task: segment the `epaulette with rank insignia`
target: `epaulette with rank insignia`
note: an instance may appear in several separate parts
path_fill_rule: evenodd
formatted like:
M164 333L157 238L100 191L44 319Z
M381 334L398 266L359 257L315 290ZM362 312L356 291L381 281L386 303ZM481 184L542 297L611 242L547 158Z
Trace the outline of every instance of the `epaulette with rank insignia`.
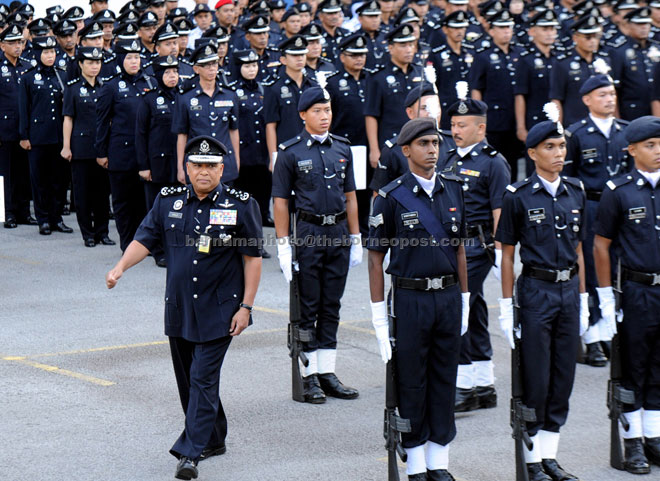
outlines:
M391 138L393 139L387 140L385 141L385 145L391 149L395 147L396 145L396 137Z
M67 86L69 86L73 85L80 80L80 77L77 77L73 79L68 81L67 84Z
M160 191L160 193L161 197L165 197L175 195L179 195L187 193L188 189L186 186L179 186L177 187L163 187Z
M363 71L368 73L372 75L376 73L377 71L377 69L365 68L367 67L363 68Z
M337 75L339 72L337 69L336 71L330 72L326 72L325 76L327 80Z
M262 82L262 85L265 87L271 86L276 83L279 79L280 78L274 78L271 80Z
M104 62L102 63L109 63L115 60L116 59L116 55L117 54L113 53L102 61Z
M616 37L608 42L606 42L606 46L613 48L618 48L622 46L627 42L627 38L625 36L621 35L621 36Z
M116 73L108 77L105 77L103 78L104 82L108 82L112 80L118 76L119 74L120 73Z
M587 125L587 121L586 119L582 119L582 120L576 122L567 127L564 132L566 137L570 137L579 130L586 125Z
M463 179L448 171L443 171L439 173L442 178L446 180L456 181L457 182L463 185L464 181Z
M278 146L280 150L285 150L289 147L293 145L294 145L302 140L302 136L296 136L282 143Z
M250 194L246 192L229 187L225 187L225 192L230 195L241 201L246 202L250 199Z
M506 190L512 193L514 193L520 188L530 183L531 178L526 178L526 179L507 185Z
M482 149L482 151L486 154L491 157L495 157L498 153L498 151L491 146L489 145L484 145Z
M329 136L334 140L340 141L350 145L351 141L344 137L343 137L330 133L329 132Z
M564 176L560 177L567 183L572 185L580 189L580 190L584 190L584 186L583 182L579 179L574 177Z
M615 190L616 188L621 186L632 181L633 179L632 175L624 175L626 176L621 176L610 180L606 183L607 187L611 189L611 190Z
M401 178L397 178L386 185L379 189L378 193L381 197L386 198L389 193L396 188L400 186L402 182Z

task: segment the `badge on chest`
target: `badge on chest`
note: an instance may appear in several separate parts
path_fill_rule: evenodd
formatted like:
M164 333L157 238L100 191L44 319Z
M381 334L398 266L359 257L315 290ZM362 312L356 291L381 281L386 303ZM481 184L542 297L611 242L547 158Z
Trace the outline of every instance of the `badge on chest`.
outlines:
M646 207L636 207L628 209L628 219L631 220L637 220L646 218Z
M313 166L313 160L311 159L304 159L306 160L301 160L297 161L298 170L301 172L305 172L306 173L312 170Z
M212 225L237 225L237 210L231 209L210 209L210 218L209 223Z
M418 212L416 211L412 211L414 212L406 212L401 214L402 221L404 226L412 226L418 224L419 224Z
M529 209L528 212L528 217L530 221L535 222L539 222L546 219L545 209L543 208L537 208L533 209Z

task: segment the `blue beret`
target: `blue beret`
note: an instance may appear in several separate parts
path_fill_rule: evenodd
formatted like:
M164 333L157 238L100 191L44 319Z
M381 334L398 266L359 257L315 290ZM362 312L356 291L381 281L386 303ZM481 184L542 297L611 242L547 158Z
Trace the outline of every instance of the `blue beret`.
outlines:
M312 105L319 103L330 103L330 96L327 90L317 86L313 87L310 87L301 94L298 105L298 111L301 112L308 110Z
M418 86L411 90L408 94L405 100L404 105L405 107L409 107L419 100L422 96L437 95L435 88L435 86L425 81L423 86ZM421 94L419 93L421 89Z
M652 116L643 116L632 121L627 127L625 131L625 137L628 143L636 143L651 138L660 138L660 117Z
M434 120L430 118L414 118L416 119L409 120L402 128L397 138L397 143L399 146L408 145L417 138L434 134L440 136Z
M546 120L535 125L529 131L525 142L526 148L533 148L535 147L548 138L559 138L564 136L564 129L560 122L554 122L550 120Z
M614 86L613 81L611 77L607 75L601 74L596 74L588 78L582 85L579 90L579 95L585 95L591 92L596 89L608 86Z
M451 105L446 113L450 118L454 116L486 116L488 108L488 105L482 101L469 98L464 100L460 100Z

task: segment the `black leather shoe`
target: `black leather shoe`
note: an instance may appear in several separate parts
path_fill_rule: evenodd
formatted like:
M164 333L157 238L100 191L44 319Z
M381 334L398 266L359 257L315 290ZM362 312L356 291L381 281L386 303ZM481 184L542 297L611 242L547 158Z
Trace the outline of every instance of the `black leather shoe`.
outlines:
M155 263L158 267L165 268L167 267L166 259L163 257L161 258L155 259Z
M493 384L488 386L478 386L475 388L476 394L478 401L478 409L484 409L495 408L497 405L497 394Z
M551 477L553 481L579 481L579 478L565 471L558 463L555 459L543 459L542 464L544 472Z
M185 480L196 479L198 476L197 462L186 457L181 457L177 465L175 476L175 478Z
M210 457L222 455L226 453L226 445L222 444L214 447L210 447L204 448L200 456L199 461L201 461L210 458Z
M62 211L62 215L65 216L67 216L71 214L71 211L69 207L67 206L65 206Z
M542 463L527 463L527 468L529 481L552 481L552 478L544 472Z
M436 470L427 470L427 479L430 481L455 481L455 479L447 470L443 469Z
M42 235L51 235L51 228L49 223L44 223L39 226L39 234Z
M73 233L73 229L65 225L64 222L60 221L60 222L56 224L53 230L64 233Z
M660 466L660 437L654 438L645 438L644 451L649 461L655 465Z
M631 439L624 439L624 469L628 472L634 474L646 474L650 473L650 465L644 453L644 447L642 442L642 438L635 438Z
M600 341L601 347L605 356L608 360L611 358L611 341Z
M85 239L84 242L85 247L95 247L96 243L94 240L95 239L87 238L89 239Z
M478 409L479 403L476 392L476 389L472 388L473 389L456 388L455 408L455 412L466 412Z
M109 235L104 235L96 242L98 243L107 246L112 246L116 245L116 242L112 240L107 236Z
M426 481L430 478L427 477L427 473L417 473L419 474L408 475L408 480L411 481Z
M272 218L269 217L262 223L263 227L274 227L274 222Z
M13 218L8 218L4 223L4 228L9 229L17 228L18 225L16 220Z
M264 249L262 249L261 252L261 257L264 259L270 259L272 256L269 252Z
M30 215L31 216L29 216L25 218L17 218L16 222L21 225L34 225L34 226L38 225L38 223L36 219Z
M313 404L322 404L326 402L326 398L325 394L321 388L319 380L317 374L314 374L303 378L303 384L304 396L305 402Z
M606 365L607 359L604 354L601 346L599 341L594 343L588 344L586 345L587 349L585 359L585 363L594 367L602 367Z
M319 374L318 377L321 387L326 395L329 396L342 399L356 399L359 395L358 390L343 385L334 373L328 373L324 374Z

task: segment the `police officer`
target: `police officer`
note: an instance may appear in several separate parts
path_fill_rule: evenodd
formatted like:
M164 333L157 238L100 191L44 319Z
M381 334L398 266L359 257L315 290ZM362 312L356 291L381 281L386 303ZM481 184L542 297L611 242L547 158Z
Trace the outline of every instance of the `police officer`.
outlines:
M341 27L343 18L340 0L322 0L318 5L317 13L322 32L321 33L324 39L322 56L330 61L334 63L339 54L338 49L338 45L342 37L349 35L349 31Z
M296 4L286 10L281 19L280 26L281 24L281 36L282 40L289 38L299 33L301 28L302 28L301 24L300 13Z
M564 471L556 460L561 427L566 421L574 378L579 336L588 328L588 295L585 289L584 266L581 243L584 237L585 196L582 184L578 179L559 176L565 159L566 144L558 109L550 110L554 104L549 103L549 120L537 124L529 131L526 142L528 154L535 164L536 171L527 179L507 186L495 238L502 244L500 324L512 348L516 348L513 335L521 337L520 347L521 351L524 405L536 410L536 421L527 422L527 430L533 442L533 449L523 448L530 481L578 480L575 476ZM520 331L514 334L513 315L514 264L515 248L519 242L523 271L517 282L517 304L519 308Z
M35 37L31 42L37 54L37 65L28 71L20 78L19 101L19 128L20 146L28 152L35 211L39 227L39 234L50 235L52 230L72 234L72 229L63 223L62 216L66 194L68 165L60 155L62 139L62 102L64 86L64 72L54 66L56 57L56 41L54 37Z
M468 289L470 293L470 312L468 333L462 338L460 362L457 379L456 412L464 412L476 409L496 407L497 397L494 385L494 369L492 359L493 352L488 331L488 311L483 292L483 284L494 263L498 279L501 265L501 246L492 239L500 217L503 193L511 179L510 168L505 158L494 149L486 140L487 123L486 118L489 108L484 102L466 98L468 88L464 86L458 102L451 106L448 113L451 119L451 129L456 148L449 151L444 168L463 180L465 206L463 215L466 223L466 238L470 240L465 246L468 274Z
M660 175L660 121L657 117L645 116L631 122L625 133L629 154L634 160L634 169L628 174L608 181L599 204L595 228L594 253L599 286L598 293L602 314L611 334L619 333L622 364L622 386L634 392L634 404L624 404L624 415L629 424L627 431L620 423L620 434L624 439L625 453L624 470L636 474L650 473L649 461L660 467L660 385L657 381L660 370L660 361L658 357L660 323L657 314L660 304L660 294L657 281L660 270L660 247L658 231L658 213L660 209L657 192ZM616 289L622 289L622 311L615 313L615 301L612 286L612 268L609 250L613 242L618 242L622 283Z
M335 63L338 59L330 60L322 55L324 38L322 34L322 29L316 23L312 23L301 29L300 33L308 42L307 47L308 51L306 55L306 72L313 73L320 71L331 73L336 71ZM337 43L342 42L338 38ZM337 54L338 57L338 49Z
M238 128L238 103L236 94L218 82L217 78L218 68L218 56L210 43L197 48L191 57L195 72L199 75L199 83L189 90L179 95L172 125L172 132L178 135L177 144L177 177L180 183L185 183L184 159L184 148L188 139L203 135L208 135L217 139L229 148L223 160L224 170L223 174L226 184L234 181L238 176L240 164L240 143Z
M259 57L258 81L266 81L276 76L277 70L280 65L279 59L280 55L276 49L269 48L268 43L270 28L268 18L264 16L255 16L244 23L242 27L245 31L245 37L250 47Z
M281 52L280 61L284 67L278 79L266 86L264 97L264 114L266 125L267 145L272 168L272 160L279 144L296 136L302 128L303 124L297 112L297 107L301 94L316 83L304 70L307 50L307 41L302 35L297 35L283 41L279 46Z
M144 259L158 242L165 248L168 267L165 303L165 332L168 336L180 398L185 414L185 429L169 452L179 459L176 470L177 479L198 478L198 461L226 452L227 421L219 395L220 372L226 352L233 338L241 333L251 322L251 313L261 274L259 247L252 241L262 236L257 203L248 195L225 186L221 181L223 169L222 159L228 150L213 137L200 137L191 140L186 147L187 170L191 181L190 185L163 189L120 261L106 276L107 288L113 288L126 270ZM196 239L193 246L186 239Z
M270 194L272 187L272 175L269 169L269 159L266 141L266 136L264 116L264 86L258 81L259 57L253 50L234 51L233 59L237 72L234 77L238 79L234 86L239 105L240 145L243 160L239 177L237 181L237 187L251 194L256 199L260 209L263 224L267 225L271 217L269 212ZM270 254L261 254L268 259Z
M390 261L387 271L392 277L392 288L389 297L392 314L397 320L394 334L397 350L396 375L399 415L411 422L411 432L402 434L402 445L407 454L407 474L411 481L447 481L455 479L447 472L449 445L456 435L454 416L455 381L459 356L460 337L468 328L469 298L465 250L460 240L466 236L461 180L450 173L436 173L439 139L435 121L424 118L416 118L406 123L396 139L409 161L409 172L381 189L374 203L368 243L372 322L376 332L381 357L385 363L391 358L390 332L384 295L383 260L389 249Z
M103 38L104 32L104 28L102 23L96 21L92 21L81 30L78 35L80 47L92 47L97 48L103 52L103 62L100 74L100 78L109 78L117 73L115 59L113 55L103 50L104 42ZM68 62L67 69L68 79L72 80L80 76L79 61Z
M365 1L356 11L360 24L360 28L354 33L365 35L367 39L367 47L369 51L367 57L366 69L377 70L384 66L387 55L387 42L382 34L380 30L382 18L382 13L380 4L377 0Z
M191 13L191 14L196 26L190 33L188 43L188 48L193 49L195 48L195 40L201 38L202 34L212 26L213 20L213 16L207 3L197 3ZM230 4L231 0L222 0L222 4ZM221 5L219 1L217 5Z
M144 67L146 73L153 76L155 72L154 61L154 57L165 57L172 56L177 58L178 64L177 68L181 78L188 79L194 77L194 72L191 64L187 60L179 59L179 33L176 27L171 22L166 22L156 30L153 36L153 42L155 46L155 51L150 61Z
M628 32L628 39L622 46L612 51L612 76L617 83L620 117L625 120L633 120L638 117L651 114L652 86L654 66L660 59L660 53L658 53L658 44L654 41L649 39L650 25L650 8L642 7L626 13L624 23Z
M344 290L349 267L357 266L362 260L362 244L359 230L351 150L346 139L329 133L332 117L329 94L324 88L314 86L303 92L297 106L306 126L297 136L280 144L273 176L274 219L278 245L278 258L287 283L292 280L292 242L296 242L297 261L300 267L299 278L301 329L310 330L313 340L302 345L310 364L304 368L303 383L305 402L316 404L324 403L327 396L348 399L358 398L358 390L343 385L335 374L336 350L340 303ZM296 228L289 223L289 208L292 190L295 194ZM318 241L302 245L297 239L318 239ZM291 231L296 232L296 239L289 238Z
M137 111L144 93L156 87L156 83L141 70L141 47L138 40L120 40L115 43L115 51L120 72L103 84L97 100L96 149L97 163L108 170L116 225L120 239L120 246L123 252L127 248L146 212L144 189L138 173L139 170L135 148L135 135Z
M147 59L154 51L154 47L153 36L158 27L158 18L152 11L147 11L139 17L137 24L138 26L138 36L139 36L142 48L141 54Z
M98 96L102 85L99 75L102 67L103 53L102 48L92 47L79 47L77 53L79 77L68 82L64 94L62 114L64 118L63 125L63 144L61 156L71 163L71 169L73 190L76 201L76 216L85 247L93 247L97 244L116 245L108 236L109 197L110 193L108 174L96 161L96 152L94 146L96 134L96 109Z
M19 77L31 67L30 63L21 57L21 52L23 48L23 31L18 25L9 25L0 34L0 92L0 175L4 177L5 228L15 228L19 224L36 225L37 221L30 215L30 201L31 193L29 167L26 152L19 145Z
M110 52L112 47L113 37L112 33L116 16L111 10L104 9L99 11L93 15L92 20L100 23L103 27L103 46L105 52Z
M469 21L466 13L460 9L444 17L442 24L442 31L446 37L446 42L432 49L430 57L434 67L438 73L436 83L442 109L446 109L457 101L455 90L456 83L460 81L467 81L470 69L474 59L474 47L464 41ZM446 130L450 128L450 119L446 114L442 117L441 128Z
M390 55L390 59L381 70L374 74L367 86L366 105L364 110L366 130L369 143L369 160L372 167L376 168L380 153L380 147L387 140L395 136L406 121L405 112L403 104L410 90L415 87L422 78L422 68L412 63L415 53L416 40L412 27L406 23L399 26L387 34L388 48Z
M53 33L56 37L59 47L58 58L56 61L57 65L65 70L67 70L69 63L75 63L75 55L76 45L78 41L77 27L75 23L69 20L65 19L56 23L53 28Z
M597 282L593 254L594 223L600 198L607 181L625 173L633 166L629 163L626 149L625 130L628 123L614 117L616 109L616 92L612 78L603 74L597 74L586 80L580 89L583 101L589 110L589 116L566 129L567 145L567 153L563 174L581 179L586 189L586 233L583 243L585 266L586 285L590 298L590 326L583 338L587 348L585 363L594 366L604 366L607 360L601 344L611 341L611 336L604 325L606 321L602 321L596 293Z

